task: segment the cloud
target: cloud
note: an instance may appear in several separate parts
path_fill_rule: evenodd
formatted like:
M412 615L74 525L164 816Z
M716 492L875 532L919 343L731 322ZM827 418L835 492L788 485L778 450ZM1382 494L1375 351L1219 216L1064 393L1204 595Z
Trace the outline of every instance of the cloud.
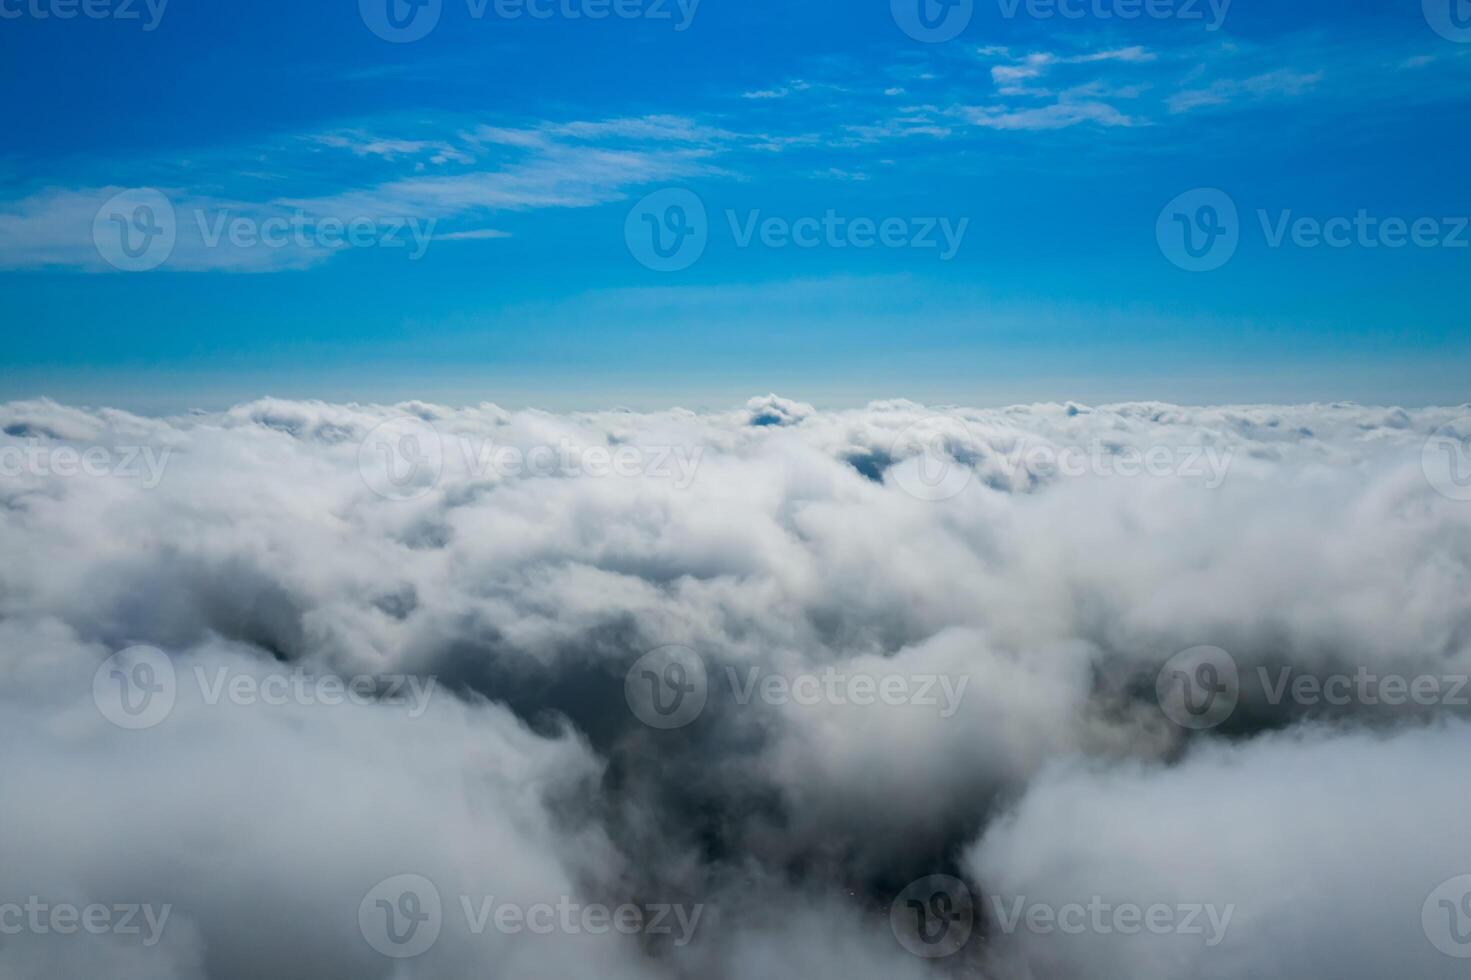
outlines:
M79 971L215 979L309 971L324 978L402 976L358 933L358 904L381 879L410 872L432 880L454 910L462 894L515 902L700 903L704 918L688 946L658 936L474 933L457 920L414 967L432 974L757 978L780 964L858 976L1249 976L1317 963L1344 977L1451 975L1420 929L1421 902L1438 881L1463 871L1457 823L1471 789L1456 756L1467 737L1465 707L1301 704L1248 681L1265 672L1471 673L1471 511L1426 480L1425 439L1471 407L1407 411L1354 405L1183 407L1155 403L935 409L899 399L836 412L772 394L727 411L549 413L420 403L376 407L265 399L226 410L159 419L38 401L0 405L0 548L17 559L0 567L0 732L9 756L0 813L7 891L62 902L169 902L175 918L157 948L119 947L120 937L23 936L0 945L0 971L26 977ZM1210 948L1184 936L1003 933L987 903L996 894L1058 905L1099 895L1114 903L1232 903L1227 937ZM975 938L952 958L929 965L888 932L894 899L909 882L938 872L965 878L983 908ZM1155 678L1175 654L1204 644L1228 650L1243 677L1236 714L1215 730L1175 725L1155 701ZM125 732L100 714L93 681L107 657L139 643L164 651L181 679L172 713L154 728ZM211 702L197 676L261 685L284 672L312 679L400 676L437 685L417 715L378 692L364 704ZM691 652L706 678L701 712L683 729L652 728L639 713L640 658L673 645ZM121 466L128 450L162 467L152 482Z
M747 404L748 424L755 426L779 426L794 425L815 414L815 409L811 405L782 398L774 394L763 397L752 398Z
M676 116L655 115L550 123L519 129L480 125L445 133L446 125L433 126L434 135L384 137L362 127L338 129L292 141L312 148L297 170L239 187L237 196L192 189L240 181L240 159L217 161L219 173L168 173L181 182L157 186L173 210L169 225L178 237L156 268L177 272L208 271L265 272L309 268L355 246L406 248L417 257L435 240L485 236L474 227L497 213L585 207L621 200L635 187L711 172L710 161L736 134ZM0 205L0 268L63 268L86 272L114 272L95 236L118 232L97 215L122 186L44 187ZM342 155L352 158L345 170Z
M994 66L991 70L993 81L999 84L1003 84L1028 79L1040 77L1055 60L1051 55L1032 55L1022 64Z
M308 212L275 202L256 203L193 194L186 188L166 187L147 190L163 195L168 207L159 209L154 227L168 227L175 236L166 260L167 271L204 271L265 272L308 268L327 260L345 244L346 221L367 219L365 214L343 216ZM88 188L48 188L6 205L0 213L0 267L15 269L61 268L93 273L115 273L116 248L107 251L106 236L110 234L115 247L119 231L107 223L115 202L122 200L121 219L132 211L139 189L114 186ZM325 217L343 223L332 235L316 233ZM233 237L237 225L246 237ZM131 228L123 233L135 237Z
M1258 100L1276 97L1297 97L1315 88L1325 75L1322 71L1305 72L1283 69L1241 79L1221 79L1204 88L1182 90L1169 98L1166 103L1172 113L1184 113L1198 108L1224 105L1242 98Z
M1132 63L1143 63L1157 60L1157 55L1141 46L1132 46L1126 48L1101 51L1066 59L1067 63L1080 64L1107 61L1116 61Z
M816 84L800 79L794 79L779 87L749 91L742 93L742 98L749 100L778 100L785 99L792 95L809 91L815 88L831 91L841 91L841 87L826 83Z
M1224 977L1316 973L1365 978L1395 973L1446 979L1462 975L1464 962L1446 956L1428 940L1421 918L1422 905L1442 881L1471 869L1459 816L1471 802L1471 781L1445 773L1456 768L1471 727L1464 720L1382 736L1338 733L1324 727L1261 737L1241 745L1210 745L1173 766L1133 766L1092 770L1066 766L1047 771L967 854L966 867L989 893L982 905L994 930L993 965L1001 976L1057 975L1092 978L1177 975ZM1051 908L1092 901L1095 895L1115 905L1212 906L1231 915L1219 943L1209 946L1209 916L1200 914L1206 934L1073 936L999 927L1015 896Z
M1097 101L1060 101L1051 105L1034 108L1016 109L997 106L987 107L968 107L962 110L966 119L975 125L990 129L1028 131L1063 129L1089 122L1107 127L1132 126L1138 122L1112 106Z
M1012 103L981 107L960 107L954 111L982 128L1019 131L1042 131L1062 129L1089 122L1105 127L1124 127L1138 125L1142 120L1123 113L1103 99L1114 97L1138 98L1139 87L1115 86L1100 80L1069 86L1060 96L1050 89L1032 84L1048 76L1057 66L1074 66L1111 62L1137 64L1152 62L1157 56L1143 47L1136 46L1067 56L1046 52L1034 52L1021 57L1012 57L1005 48L986 48L981 53L986 58L1005 57L1012 59L1010 64L995 64L988 70L998 95L1010 99L1053 99L1052 104L1040 106L1028 103Z
M445 241L488 240L503 239L512 237L511 233L495 229L477 229L436 235L435 240Z
M358 156L376 156L391 160L404 156L414 156L429 153L431 162L440 164L452 161L460 163L473 163L473 157L447 142L382 138L360 131L318 134L312 139L325 146L337 149L347 149Z

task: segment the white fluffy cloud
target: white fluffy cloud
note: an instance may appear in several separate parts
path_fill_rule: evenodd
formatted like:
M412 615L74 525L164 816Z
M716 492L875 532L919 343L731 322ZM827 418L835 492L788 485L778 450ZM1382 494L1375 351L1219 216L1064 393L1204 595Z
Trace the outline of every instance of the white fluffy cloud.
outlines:
M177 977L543 975L915 975L984 969L997 976L1251 976L1330 965L1336 976L1452 975L1420 920L1430 888L1471 868L1454 826L1471 788L1452 754L1466 739L1460 705L1333 704L1272 696L1272 678L1364 673L1444 678L1471 672L1471 504L1451 494L1426 441L1471 410L1312 406L1191 409L1155 404L939 410L899 401L834 413L771 395L728 413L581 413L262 402L164 420L36 402L0 405L0 734L8 747L0 805L0 927L6 901L170 903L173 917L158 945L29 931L0 939L0 972L24 977L83 971ZM688 944L657 936L467 932L459 897L700 907L703 915ZM1022 895L1035 902L1233 903L1222 943L1092 930L1076 936L999 929L993 898ZM955 956L926 962L889 935L889 903L912 880L939 872L964 878L980 910L975 937ZM379 880L423 875L444 897L443 935L408 971L364 941L357 906ZM1155 677L1174 654L1204 644L1227 650L1240 671L1240 705L1220 727L1196 732L1170 722L1155 700ZM93 676L112 653L141 644L163 650L178 677L176 704L159 725L132 732L109 723L93 697ZM354 704L211 702L204 678L235 677L245 689L282 675L302 679L400 676L435 685L419 711L393 704L380 687ZM625 677L643 654L673 644L697 659L706 679L703 711L674 731L647 726L627 698Z
M1054 908L1099 898L1114 905L1214 906L1229 923L1214 946L1209 914L1197 916L1205 931L1155 936L1144 930L1075 935L1019 928L992 944L998 974L1103 978L1123 976L1249 977L1253 976L1464 977L1466 961L1444 955L1428 938L1422 922L1422 905L1443 880L1471 872L1463 815L1471 804L1471 781L1458 772L1471 729L1460 721L1383 737L1310 728L1300 733L1266 735L1239 746L1211 746L1172 767L1059 768L1042 775L1012 812L993 826L968 854L967 869L986 886L985 914L999 931L997 907L1011 918L1017 899Z

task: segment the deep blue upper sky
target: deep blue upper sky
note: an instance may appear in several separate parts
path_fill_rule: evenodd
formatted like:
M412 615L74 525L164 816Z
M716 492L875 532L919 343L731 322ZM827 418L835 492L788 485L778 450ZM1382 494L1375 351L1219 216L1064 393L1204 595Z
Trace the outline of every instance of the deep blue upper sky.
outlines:
M953 9L920 0L435 0L420 10L401 0L169 0L85 0L18 0L0 1L0 323L5 324L0 399L36 396L149 410L213 407L260 395L569 407L723 405L769 389L829 405L886 397L978 404L1041 400L1466 402L1471 192L1471 1L1215 0L961 0ZM666 270L650 247L656 228L665 244L693 242ZM1333 248L1299 220L1338 221ZM332 220L359 224L356 246L332 237ZM391 43L390 12L422 39Z

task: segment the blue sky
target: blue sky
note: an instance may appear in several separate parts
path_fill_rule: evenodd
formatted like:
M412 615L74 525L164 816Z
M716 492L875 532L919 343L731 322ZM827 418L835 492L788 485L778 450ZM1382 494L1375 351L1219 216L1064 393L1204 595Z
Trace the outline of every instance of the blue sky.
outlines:
M325 3L90 0L93 16L60 17L82 0L0 0L0 319L6 326L0 399L40 396L156 412L219 406L261 395L577 407L723 406L769 390L833 406L889 397L984 405L1041 400L1467 402L1468 302L1471 115L1471 6L1464 0L1377 2L1150 0L1110 0L998 0L922 1L935 31L918 28L918 0L616 0L556 0L533 0L540 18L512 0L434 0L422 10L391 0L417 41L386 41L388 0ZM679 269L648 268L648 234L670 215L670 188L693 194L698 256ZM170 233L154 267L137 271L104 239L167 207ZM1183 268L1169 229L1204 233L1213 214L1235 229L1199 272ZM1360 217L1372 223L1334 248L1293 224ZM1393 247L1392 218L1422 222L1421 240ZM1223 192L1236 216L1205 210L1204 188Z

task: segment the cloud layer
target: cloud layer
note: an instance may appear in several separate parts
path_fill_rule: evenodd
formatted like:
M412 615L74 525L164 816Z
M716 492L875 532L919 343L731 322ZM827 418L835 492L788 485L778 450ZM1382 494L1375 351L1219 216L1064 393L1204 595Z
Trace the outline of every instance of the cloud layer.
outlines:
M1471 870L1461 822L1471 789L1460 760L1469 714L1449 689L1471 666L1471 507L1437 438L1471 435L1468 407L1409 411L1349 405L1223 407L1038 405L986 411L883 402L836 413L771 395L729 412L555 414L410 403L389 407L261 400L226 411L160 419L32 401L0 406L0 621L5 791L0 794L0 928L6 902L170 906L160 941L29 928L0 937L0 972L22 978L89 972L148 977L713 976L1245 977L1278 974L1459 976L1457 906L1430 900L1438 885ZM1156 698L1162 667L1202 645L1229 653L1234 710L1211 726L1179 724ZM413 960L384 956L369 933L378 883L404 874L429 881L442 904L433 945ZM915 911L899 894L931 874L965 883L969 939L945 958L925 958L892 922ZM1091 923L1077 934L1011 918L1013 908L1088 906L1216 912L1219 936ZM475 928L474 910L495 903L646 909L638 930ZM167 710L134 731L119 723L111 685L158 681L115 653L144 644L172 680ZM1436 678L1435 699L1311 697L1291 682L1347 676ZM701 910L688 932L652 929L647 909ZM699 709L681 719L663 710L686 688ZM368 683L351 698L323 680Z

